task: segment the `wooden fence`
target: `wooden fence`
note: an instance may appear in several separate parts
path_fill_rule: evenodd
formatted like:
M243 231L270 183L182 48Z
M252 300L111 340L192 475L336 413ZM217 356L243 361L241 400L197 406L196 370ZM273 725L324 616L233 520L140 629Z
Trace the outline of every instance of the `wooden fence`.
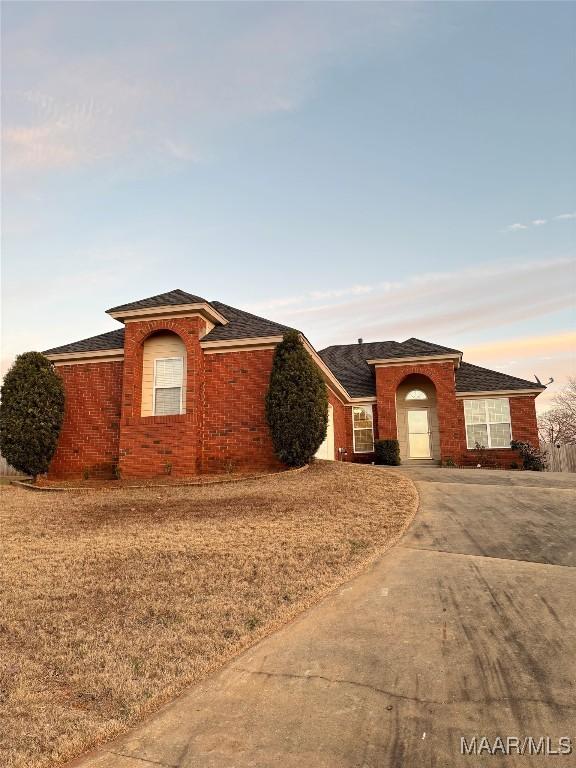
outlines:
M0 477L13 476L22 476L24 474L10 466L4 457L0 455Z
M576 444L569 444L557 445L549 443L540 443L541 451L545 452L548 462L548 471L559 472L576 472Z

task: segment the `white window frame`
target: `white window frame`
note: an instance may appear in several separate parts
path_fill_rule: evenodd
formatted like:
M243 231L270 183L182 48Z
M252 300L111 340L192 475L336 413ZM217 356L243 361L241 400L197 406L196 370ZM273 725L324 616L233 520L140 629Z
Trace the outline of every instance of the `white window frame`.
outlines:
M421 388L415 387L410 390L406 395L404 399L408 402L413 402L415 403L427 401L429 400L428 396ZM414 393L418 393L418 397L409 397ZM423 394L423 397L419 396Z
M353 437L353 449L355 454L368 454L374 452L374 413L373 408L371 403L355 403L351 410L352 427ZM359 407L369 409L371 414L372 450L356 450L356 430L354 422L354 407Z
M509 424L510 428L510 440L513 440L512 420L510 408L510 398L505 397L491 398L481 397L483 398L465 398L462 402L473 401L478 402L480 401L484 403L485 416L486 420L484 423L487 427L487 436L489 445L483 447L487 450L512 450L510 445L504 447L500 446L492 446L490 441L492 441L490 428L491 424ZM506 400L508 404L509 421L491 422L488 419L488 409L487 402L490 400ZM468 442L468 426L478 426L478 424L468 424L466 421L466 413L465 406L464 404L465 433L466 441L468 450L475 450L475 445L470 446Z
M183 412L183 405L184 361L183 357L173 356L175 357L157 358L154 359L153 397L153 403L152 412L154 416L163 416L156 413L156 393L157 389L174 388L172 387L158 387L156 383L157 373L157 362L164 362L174 360L180 360L182 364L182 379L180 383L180 393L179 414L164 414L167 415L181 415Z

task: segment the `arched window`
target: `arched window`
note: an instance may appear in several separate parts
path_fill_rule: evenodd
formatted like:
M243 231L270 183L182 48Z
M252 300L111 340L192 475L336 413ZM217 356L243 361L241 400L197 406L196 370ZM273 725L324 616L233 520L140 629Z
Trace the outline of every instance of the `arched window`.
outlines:
M405 400L427 400L427 395L422 390L418 389L412 389L406 396Z
M186 350L182 339L173 332L164 331L154 334L145 340L143 348L142 397L141 416L156 416L177 415L185 412L186 394Z

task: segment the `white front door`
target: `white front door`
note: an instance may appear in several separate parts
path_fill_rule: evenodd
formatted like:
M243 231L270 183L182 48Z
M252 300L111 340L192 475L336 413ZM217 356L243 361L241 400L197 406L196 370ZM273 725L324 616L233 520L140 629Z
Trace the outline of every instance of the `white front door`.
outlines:
M431 458L430 434L428 413L428 409L418 409L416 410L408 410L407 414L408 420L408 431L409 453L410 458Z
M327 433L325 439L319 448L315 456L319 459L334 460L334 435L333 412L333 407L330 403L328 406L328 412Z

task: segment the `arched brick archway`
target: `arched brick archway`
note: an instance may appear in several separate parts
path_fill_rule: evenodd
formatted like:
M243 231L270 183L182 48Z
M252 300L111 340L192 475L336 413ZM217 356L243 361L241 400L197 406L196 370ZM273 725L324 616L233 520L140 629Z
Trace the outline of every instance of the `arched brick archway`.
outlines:
M397 431L400 448L400 454L403 462L429 460L440 461L440 437L437 407L436 387L432 379L424 374L408 374L398 385L396 392L396 413Z
M398 438L398 429L396 407L396 393L401 382L411 375L422 375L433 383L436 395L436 410L438 421L439 459L444 460L450 457L457 457L461 456L464 431L464 419L462 405L456 400L455 383L455 369L452 361L437 361L423 364L398 364L386 366L377 366L375 371L379 433L380 438Z

